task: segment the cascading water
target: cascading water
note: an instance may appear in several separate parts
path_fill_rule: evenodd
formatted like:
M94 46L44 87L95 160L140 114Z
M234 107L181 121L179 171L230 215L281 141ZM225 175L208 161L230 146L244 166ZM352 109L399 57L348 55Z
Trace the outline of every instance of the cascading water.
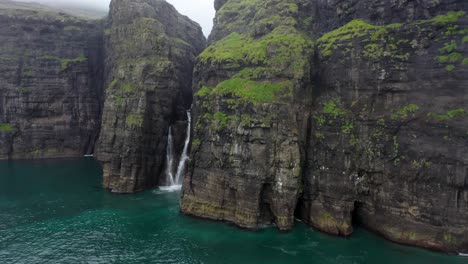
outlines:
M170 186L175 186L173 169L174 157L174 151L173 142L172 131L172 127L169 127L168 138L168 142L166 152L166 170L167 184L170 184Z
M189 158L188 153L189 146L190 142L191 132L191 115L190 110L187 113L187 118L188 122L185 142L181 157L174 176L174 155L175 157L174 149L172 132L172 128L169 127L166 160L166 172L167 182L168 186L160 187L161 190L168 191L173 191L180 190L182 186L183 175L185 171L186 164Z
M186 139L184 145L183 151L178 165L175 182L177 184L182 184L182 180L183 174L185 171L186 164L189 158L188 154L188 150L190 142L191 132L191 115L190 111L187 111L187 118L188 122L186 134Z

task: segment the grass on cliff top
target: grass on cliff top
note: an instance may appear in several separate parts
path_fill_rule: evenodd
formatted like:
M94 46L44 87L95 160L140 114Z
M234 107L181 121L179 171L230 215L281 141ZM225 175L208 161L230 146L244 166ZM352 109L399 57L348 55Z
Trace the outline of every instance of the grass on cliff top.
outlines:
M297 21L296 19L299 8L295 0L232 0L223 5L216 15L217 24L221 26L225 32L233 32L240 29L246 29L242 32L249 32L250 35L257 34L262 35L271 31L280 26L289 26L293 27L297 25Z
M362 55L373 58L380 58L385 55L398 59L406 59L408 55L402 54L398 54L398 46L403 40L393 38L390 33L403 26L400 22L383 26L372 25L360 19L356 19L341 27L325 34L318 40L318 46L324 56L329 56L333 54L333 51L344 48L346 43L351 47L354 45L350 42L357 37L368 43ZM458 30L456 26L451 27L450 25L457 22L467 14L463 11L453 11L444 15L440 15L431 19L418 21L408 24L417 27L420 25L429 24L438 24L447 26L448 31L444 34L453 35L453 33L462 34L467 32L464 30Z
M212 63L217 64L221 64L230 69L238 69L252 67L263 67L263 71L269 71L275 74L289 75L292 77L298 77L303 74L302 70L307 63L312 49L312 41L307 37L292 27L277 27L276 29L263 37L258 39L237 33L233 33L208 47L199 57L199 61L205 64Z
M360 19L356 19L341 27L333 31L327 33L322 36L318 41L318 46L322 52L323 56L330 56L334 50L340 48L340 44L344 42L349 41L355 38L364 37L369 37L368 41L375 41L379 40L382 36L386 35L390 30L397 29L403 25L399 23L392 24L385 26L378 26L370 24ZM369 53L373 53L377 52L373 46L369 46Z

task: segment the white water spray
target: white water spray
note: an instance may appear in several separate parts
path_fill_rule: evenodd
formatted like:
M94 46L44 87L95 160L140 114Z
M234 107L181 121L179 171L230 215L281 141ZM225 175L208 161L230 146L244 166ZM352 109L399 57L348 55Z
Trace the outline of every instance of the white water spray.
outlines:
M171 184L169 185L171 186L175 185L174 178L173 170L174 156L173 138L172 135L172 127L169 127L168 138L168 142L166 150L166 174L167 184Z
M178 166L174 176L174 148L173 144L172 127L169 128L167 149L166 162L166 171L167 183L169 186L160 187L161 190L166 191L176 191L181 189L182 185L183 175L185 171L187 161L189 160L188 151L190 142L191 132L191 115L190 111L187 111L187 118L188 122L185 142L184 146Z
M186 134L186 138L183 151L180 160L177 170L176 177L176 181L175 179L176 184L181 184L182 182L183 175L185 171L186 164L189 158L188 154L188 150L190 141L191 133L191 115L190 111L187 111L187 118L188 122Z

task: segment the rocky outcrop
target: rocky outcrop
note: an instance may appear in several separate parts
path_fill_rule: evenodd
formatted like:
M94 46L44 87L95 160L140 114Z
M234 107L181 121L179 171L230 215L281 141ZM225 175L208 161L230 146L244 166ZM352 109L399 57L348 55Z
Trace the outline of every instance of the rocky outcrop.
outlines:
M320 88L315 95L314 111L309 132L308 155L304 178L304 193L299 210L301 218L310 224L329 233L347 235L351 234L354 220L394 241L440 250L455 251L468 249L468 162L467 149L468 113L467 88L468 52L466 40L468 16L462 11L410 23L375 26L360 20L355 20L336 30L328 33L318 39L317 78Z
M46 11L7 9L0 9L0 159L74 157L92 153L99 132L100 104L102 88L102 29L100 21L83 20L63 14Z
M242 227L256 229L274 222L282 230L292 229L294 221L295 205L300 194L302 158L301 151L301 128L306 122L311 101L301 95L312 93L311 80L313 49L311 39L295 28L297 7L292 1L283 1L278 5L265 5L260 1L229 1L217 12L218 29L223 25L232 31L231 27L239 24L252 26L247 33L235 31L222 39L218 39L199 56L195 72L195 103L194 116L196 121L189 174L185 179L181 204L182 211L188 214L231 222ZM240 14L241 10L258 11L257 16ZM216 34L211 37L212 42L216 39Z
M195 57L205 48L205 40L198 24L181 15L167 2L158 0L114 0L111 4L108 26L105 31L105 57L106 71L105 75L106 91L101 133L98 145L97 158L102 162L104 173L104 187L119 193L129 193L155 186L162 179L160 176L164 170L168 130L170 125L186 120L186 111L190 108L192 101L191 91L193 62Z
M253 229L274 223L283 231L292 228L295 215L310 225L328 233L347 236L352 234L354 224L360 223L396 242L453 252L468 250L468 196L467 133L468 119L467 84L468 54L467 3L463 1L253 1L230 0L216 2L217 15L209 46L198 58L194 75L195 105L194 112L195 124L191 161L182 192L181 209L186 214L234 223L238 226Z

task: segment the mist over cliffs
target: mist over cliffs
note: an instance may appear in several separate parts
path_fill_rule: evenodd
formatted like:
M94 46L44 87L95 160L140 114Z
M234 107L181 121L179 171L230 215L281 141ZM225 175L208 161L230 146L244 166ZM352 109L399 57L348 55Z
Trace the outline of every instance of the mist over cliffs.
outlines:
M113 0L107 20L89 20L43 10L0 9L0 72L0 159L76 157L93 153L103 166L104 187L116 193L132 193L165 184L165 159L169 127L173 127L176 149L180 153L186 131L186 109L193 108L193 134L189 167L185 175L181 197L181 211L186 214L231 223L243 228L255 229L274 224L281 230L291 230L297 217L318 230L335 235L350 236L358 223L396 242L450 252L468 252L468 2L461 0L388 1L236 0L217 0L215 24L207 44L199 26L180 14L164 0Z

